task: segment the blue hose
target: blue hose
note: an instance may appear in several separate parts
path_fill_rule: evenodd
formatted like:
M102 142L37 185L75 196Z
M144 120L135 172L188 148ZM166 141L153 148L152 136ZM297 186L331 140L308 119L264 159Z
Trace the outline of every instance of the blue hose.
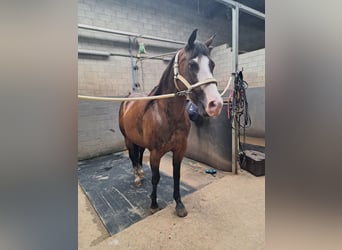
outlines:
M129 39L129 49L130 57L131 65L132 79L133 83L132 84L132 90L135 91L135 84L134 69L134 65L132 51L132 42L130 36Z

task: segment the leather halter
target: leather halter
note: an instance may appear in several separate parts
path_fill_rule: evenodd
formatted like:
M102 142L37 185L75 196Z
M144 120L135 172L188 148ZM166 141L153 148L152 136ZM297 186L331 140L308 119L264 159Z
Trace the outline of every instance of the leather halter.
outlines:
M214 78L208 78L202 81L199 81L192 85L179 73L179 69L178 58L180 51L178 51L175 57L174 66L173 64L174 74L174 82L176 89L180 92L185 92L186 94L190 93L193 89L210 83L215 83L217 86L217 80ZM180 90L179 86L178 88L177 80L181 81L185 86L188 89L184 90Z

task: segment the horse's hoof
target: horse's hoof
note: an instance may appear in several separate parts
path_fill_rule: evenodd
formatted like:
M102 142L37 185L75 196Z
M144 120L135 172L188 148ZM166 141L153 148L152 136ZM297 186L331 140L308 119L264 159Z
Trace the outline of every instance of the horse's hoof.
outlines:
M187 216L188 213L187 212L186 207L185 209L184 205L179 205L181 206L176 206L176 213L179 217L183 217Z
M151 214L153 214L161 210L160 209L159 207L155 208L150 208Z

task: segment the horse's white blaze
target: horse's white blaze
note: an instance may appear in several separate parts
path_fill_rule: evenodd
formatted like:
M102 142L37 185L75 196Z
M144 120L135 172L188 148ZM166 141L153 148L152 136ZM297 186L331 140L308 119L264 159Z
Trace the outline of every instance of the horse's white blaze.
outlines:
M197 74L198 81L202 81L207 79L209 78L213 78L213 76L210 70L209 65L209 58L206 56L200 56L202 57L197 57L193 59L193 60L197 62L199 66L199 70Z
M206 109L209 115L213 114L214 115L218 115L220 111L223 104L223 100L218 91L217 88L216 84L212 83L213 84L208 84L201 87L203 90L206 96L207 100L207 105ZM206 56L200 56L202 57L197 57L193 60L196 61L199 65L199 70L197 74L197 77L198 81L202 81L207 79L209 78L213 78L213 76L210 70L209 63L209 58ZM210 108L210 106L208 106L210 102L214 102L217 104L217 108Z
M210 84L208 84L202 87L204 92L206 95L208 102L213 101L217 102L222 104L223 102L222 98L219 93L217 89L217 88L216 84L212 83Z

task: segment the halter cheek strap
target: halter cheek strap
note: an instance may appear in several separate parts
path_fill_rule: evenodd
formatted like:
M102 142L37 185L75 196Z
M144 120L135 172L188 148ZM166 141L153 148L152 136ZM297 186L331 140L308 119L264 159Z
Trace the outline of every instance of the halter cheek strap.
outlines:
M195 88L211 83L215 83L217 86L217 80L214 78L208 78L202 81L200 81L192 85L181 75L179 73L179 67L178 58L180 51L178 51L175 57L174 66L173 64L174 74L174 82L175 86L178 91L182 91L181 90L178 86L177 80L181 81L185 86L187 88L186 91L187 92L189 93L190 92Z

